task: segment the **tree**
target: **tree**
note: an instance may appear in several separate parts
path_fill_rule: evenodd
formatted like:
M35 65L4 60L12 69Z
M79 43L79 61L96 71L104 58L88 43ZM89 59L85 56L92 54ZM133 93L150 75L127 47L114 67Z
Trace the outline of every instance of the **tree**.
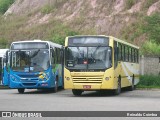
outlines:
M160 44L160 14L158 13L154 14L150 16L147 16L145 19L146 22L143 28L145 33L147 33L150 40L152 40L159 44Z

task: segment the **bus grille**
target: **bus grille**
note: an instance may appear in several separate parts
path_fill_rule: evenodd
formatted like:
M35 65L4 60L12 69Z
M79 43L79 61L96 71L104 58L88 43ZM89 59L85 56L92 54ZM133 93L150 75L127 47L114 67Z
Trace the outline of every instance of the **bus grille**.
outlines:
M102 83L102 76L97 76L99 77L95 76L97 77L93 76L84 76L86 77L79 76L81 77L75 76L77 77L72 77L73 81L73 83L94 83L92 84L97 83Z
M37 84L35 83L21 83L25 86L35 86Z

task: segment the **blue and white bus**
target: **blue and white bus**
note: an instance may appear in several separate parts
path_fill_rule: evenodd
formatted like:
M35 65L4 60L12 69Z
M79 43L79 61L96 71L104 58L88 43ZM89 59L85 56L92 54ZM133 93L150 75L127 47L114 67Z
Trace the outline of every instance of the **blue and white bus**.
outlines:
M22 41L14 42L12 43L10 48L9 63L9 75L10 75L8 84L10 88L18 89L19 94L20 93L24 93L25 89L40 89L53 88L54 92L57 92L58 88L59 87L63 87L63 46L49 41L34 40L32 41Z

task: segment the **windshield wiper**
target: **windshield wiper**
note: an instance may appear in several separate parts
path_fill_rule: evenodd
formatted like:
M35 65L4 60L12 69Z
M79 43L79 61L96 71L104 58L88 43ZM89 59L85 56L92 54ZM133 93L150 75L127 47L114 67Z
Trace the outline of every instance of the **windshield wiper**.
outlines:
M28 57L33 58L34 57L39 53L40 49L39 49L32 54L34 55L29 54L31 55Z

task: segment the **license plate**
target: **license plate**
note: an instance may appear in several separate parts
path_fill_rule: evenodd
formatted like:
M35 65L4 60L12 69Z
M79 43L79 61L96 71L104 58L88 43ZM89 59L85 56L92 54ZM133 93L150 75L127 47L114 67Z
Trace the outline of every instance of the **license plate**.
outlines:
M91 89L91 85L83 85L83 88L86 89Z

